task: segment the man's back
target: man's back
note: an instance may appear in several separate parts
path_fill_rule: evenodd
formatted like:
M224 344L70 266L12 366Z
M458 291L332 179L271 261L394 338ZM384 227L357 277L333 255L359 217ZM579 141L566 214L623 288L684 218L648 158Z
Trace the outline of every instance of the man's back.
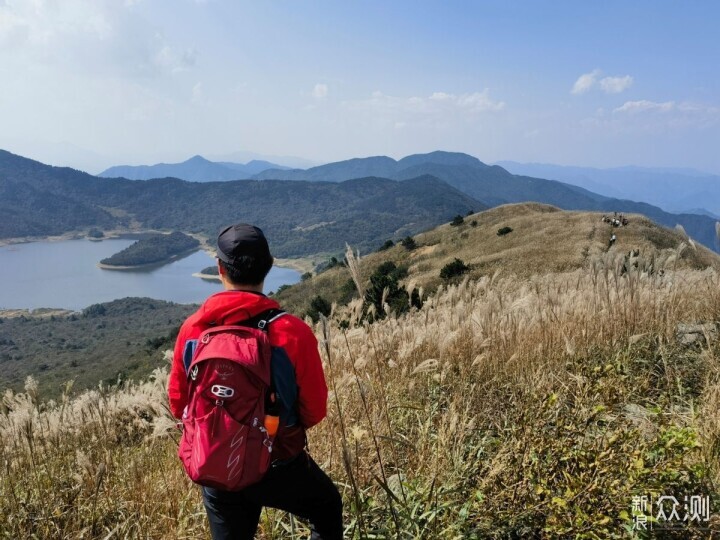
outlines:
M213 539L252 540L257 528L262 507L267 506L282 509L309 521L313 532L312 538L328 540L342 538L342 501L336 487L305 450L305 431L322 420L326 416L327 387L315 336L304 322L288 313L269 322L268 337L272 349L271 358L272 381L280 411L279 429L272 445L271 466L261 480L238 491L226 491L204 486L202 491ZM246 224L238 224L224 228L218 237L218 270L225 291L213 295L182 325L176 342L168 385L168 394L171 411L177 418L181 418L188 403L187 369L190 365L201 333L211 327L237 324L279 307L275 301L262 294L264 282L273 262L266 239L259 228Z

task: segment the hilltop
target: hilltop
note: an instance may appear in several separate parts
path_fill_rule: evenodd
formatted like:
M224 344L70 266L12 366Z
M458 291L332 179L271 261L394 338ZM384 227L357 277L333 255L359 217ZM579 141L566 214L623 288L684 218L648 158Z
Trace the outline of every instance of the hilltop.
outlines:
M720 256L700 245L692 242L680 231L659 226L647 217L636 214L626 215L629 221L626 227L615 228L601 221L603 213L564 211L552 206L533 203L524 203L501 206L465 217L461 225L444 224L414 237L417 246L413 251L399 245L361 257L362 278L367 280L374 269L389 261L400 267L407 267L408 275L402 281L405 285L432 291L445 282L440 277L440 269L457 258L470 267L466 275L473 279L499 274L524 279L537 275L565 272L601 265L636 267L643 272L656 272L667 267L695 269L713 268L720 269ZM299 313L308 312L310 299L319 295L331 302L348 302L350 272L344 266L337 266L282 291L277 296L278 300ZM499 236L498 231L507 226L513 231ZM610 236L615 233L618 241L609 247ZM637 256L627 257L631 252L637 252Z

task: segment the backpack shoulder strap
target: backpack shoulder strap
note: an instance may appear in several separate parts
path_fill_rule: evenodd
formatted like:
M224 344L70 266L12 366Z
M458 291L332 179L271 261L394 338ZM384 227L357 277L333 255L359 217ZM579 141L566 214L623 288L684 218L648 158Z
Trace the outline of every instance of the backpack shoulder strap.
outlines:
M286 314L286 312L280 309L273 308L262 312L248 319L247 319L233 323L233 325L242 326L259 329L267 332L269 324Z

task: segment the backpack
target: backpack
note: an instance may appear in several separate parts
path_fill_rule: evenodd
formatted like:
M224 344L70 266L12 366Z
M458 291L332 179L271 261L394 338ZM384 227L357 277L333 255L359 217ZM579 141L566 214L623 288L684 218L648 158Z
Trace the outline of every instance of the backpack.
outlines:
M277 405L271 367L271 348L267 333L269 323L286 313L279 310L268 310L248 320L230 325L212 327L201 333L187 370L188 384L188 404L182 419L183 427L178 453L185 469L192 481L202 485L230 491L239 490L262 479L270 464L273 441L277 424ZM270 418L269 429L266 429L266 415Z

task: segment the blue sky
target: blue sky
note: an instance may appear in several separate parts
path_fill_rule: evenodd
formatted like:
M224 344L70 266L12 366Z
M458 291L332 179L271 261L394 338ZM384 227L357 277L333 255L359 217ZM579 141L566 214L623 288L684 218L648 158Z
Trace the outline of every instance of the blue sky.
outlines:
M720 15L718 2L585 2L333 1L294 2L202 0L0 0L0 147L54 164L67 164L95 172L111 164L177 161L198 153L215 158L249 157L237 151L279 156L298 156L318 162L380 154L396 157L439 149L468 152L487 162L511 160L607 167L625 165L692 167L720 174L720 41L716 28Z

